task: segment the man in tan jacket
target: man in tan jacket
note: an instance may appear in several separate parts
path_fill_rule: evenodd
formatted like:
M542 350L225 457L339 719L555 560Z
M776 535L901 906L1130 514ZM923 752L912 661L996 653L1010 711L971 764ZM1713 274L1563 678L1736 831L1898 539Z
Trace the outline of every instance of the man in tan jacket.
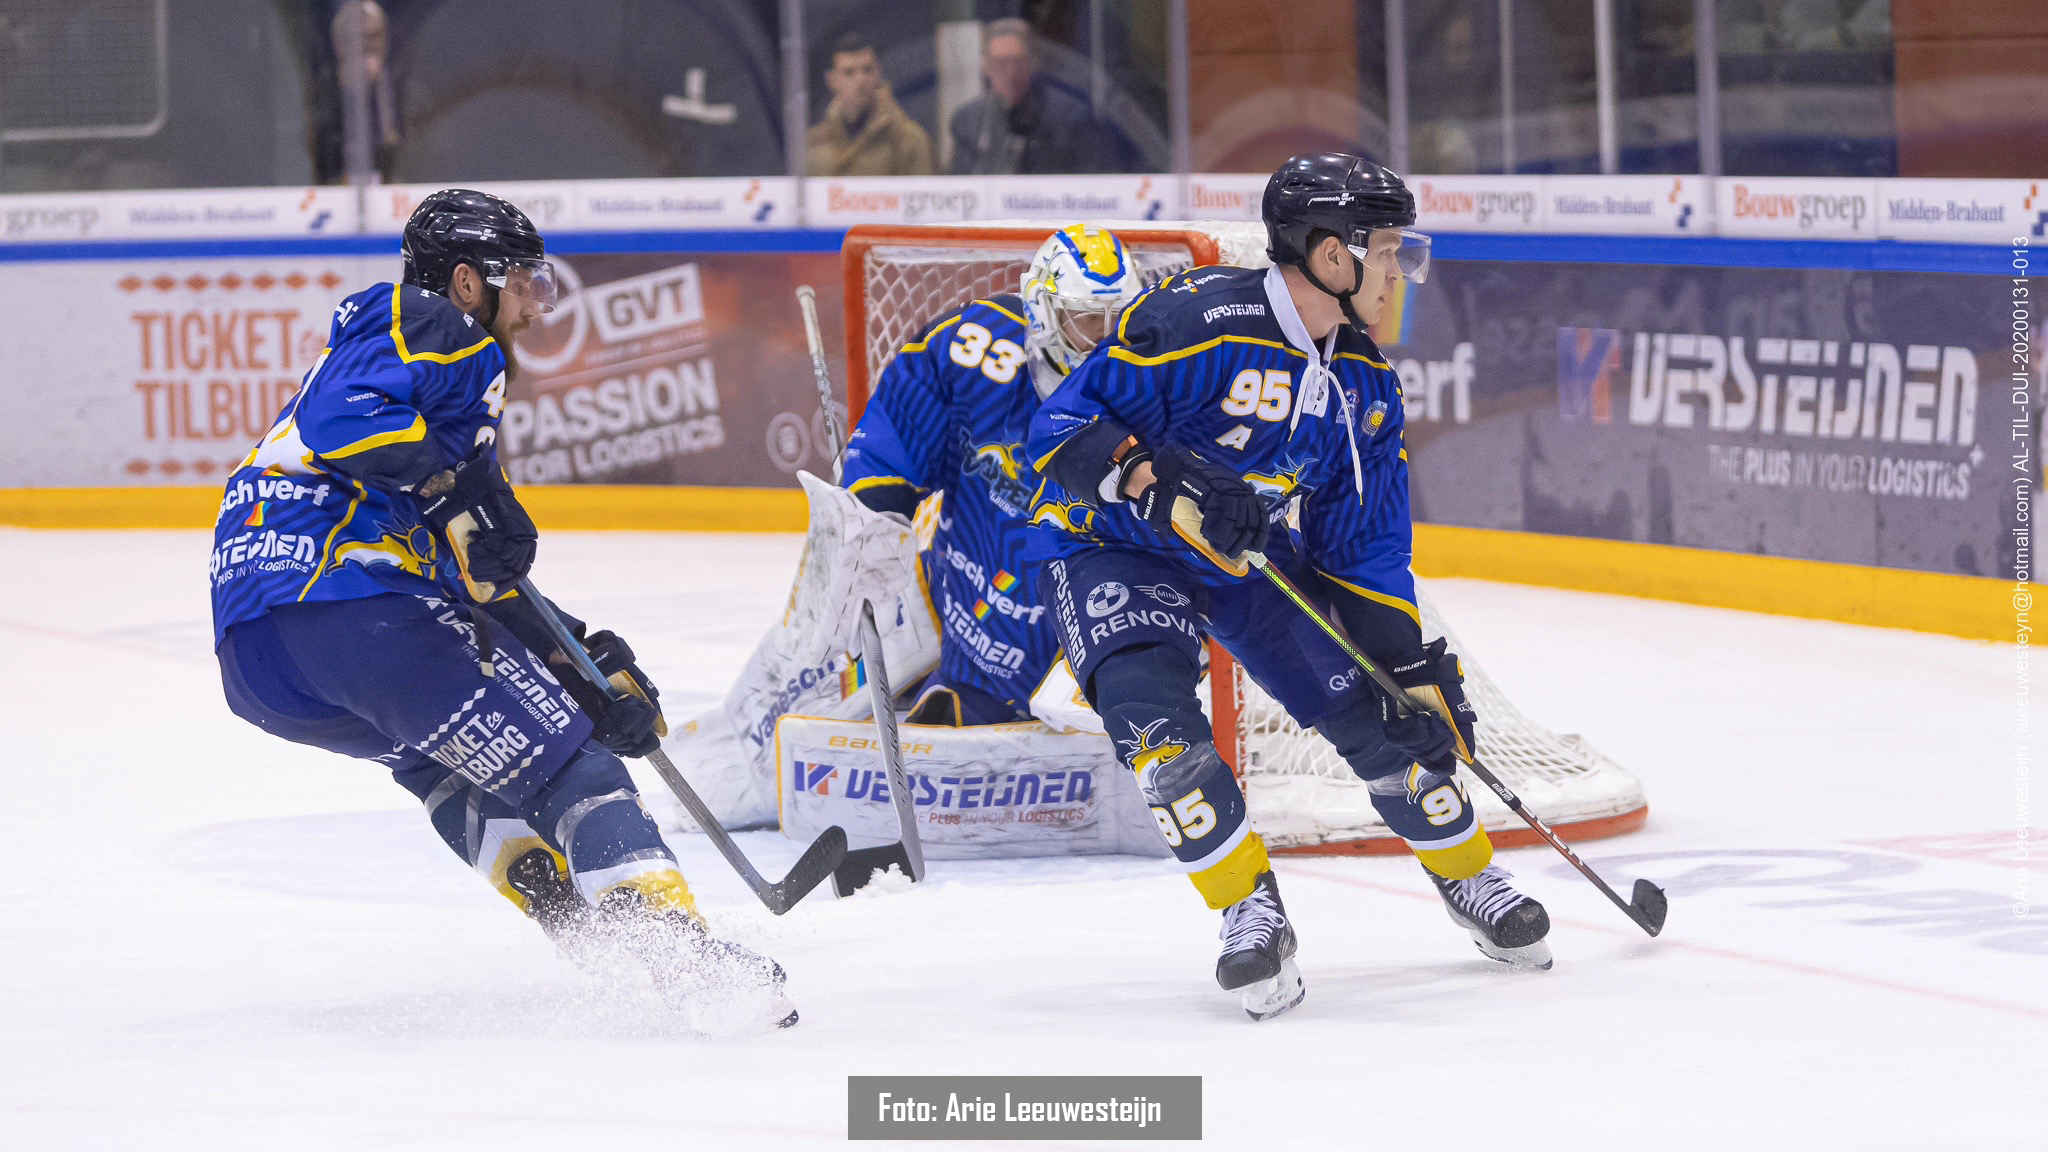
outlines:
M895 101L881 73L874 45L859 34L850 33L835 43L825 81L833 96L824 116L807 134L807 175L814 176L926 175L934 170L929 135Z

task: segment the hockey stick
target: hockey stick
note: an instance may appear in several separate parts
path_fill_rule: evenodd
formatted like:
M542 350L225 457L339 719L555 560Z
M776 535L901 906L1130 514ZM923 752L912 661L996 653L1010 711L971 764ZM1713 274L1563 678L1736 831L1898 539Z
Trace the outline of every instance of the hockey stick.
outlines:
M835 413L833 391L816 310L815 291L808 285L800 285L795 291L802 316L815 384L828 436L833 480L835 484L839 482L842 466L842 451L845 441Z
M1543 821L1532 813L1506 784L1479 761L1475 751L1464 765L1494 792L1502 802L1535 831L1651 937L1660 934L1669 908L1665 892L1646 879L1636 879L1631 900L1625 901L1560 838ZM1243 576L1245 563L1260 570L1295 606L1319 626L1359 666L1404 714L1410 710L1410 698L1378 665L1358 650L1337 627L1259 552L1246 552L1237 565L1215 554L1201 542L1200 514L1185 496L1176 502L1174 520L1179 533L1225 568Z
M834 874L835 894L844 898L866 885L874 874L896 865L915 883L925 876L925 865L908 778L903 764L892 690L888 680L872 602L863 601L859 626L861 655L893 803L899 824L899 842L850 851Z
M783 880L771 884L765 880L658 746L647 758L707 837L768 909L775 915L784 914L834 871L847 852L847 837L841 826L831 826L805 849ZM602 693L617 696L608 680L529 578L521 577L516 586L519 593L528 599L542 620L557 648L571 660L581 677Z

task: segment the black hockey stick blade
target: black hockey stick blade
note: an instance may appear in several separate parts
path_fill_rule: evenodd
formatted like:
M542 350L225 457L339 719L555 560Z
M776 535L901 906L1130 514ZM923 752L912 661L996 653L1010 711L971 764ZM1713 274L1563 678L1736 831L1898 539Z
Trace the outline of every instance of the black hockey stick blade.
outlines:
M900 842L849 851L833 874L836 895L841 898L849 897L867 885L875 875L894 867L907 877L913 875L912 861L904 843Z
M811 843L783 880L768 886L760 895L765 906L775 915L783 915L828 877L833 875L848 853L847 835L839 825L833 825Z
M1631 902L1628 910L1632 918L1652 937L1658 936L1665 922L1668 909L1668 900L1663 890L1648 880L1639 878L1634 884Z

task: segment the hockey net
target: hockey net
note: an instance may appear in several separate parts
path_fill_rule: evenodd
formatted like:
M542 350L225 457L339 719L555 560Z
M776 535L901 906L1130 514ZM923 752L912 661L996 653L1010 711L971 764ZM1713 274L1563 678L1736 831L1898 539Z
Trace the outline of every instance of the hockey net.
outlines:
M1044 226L861 226L850 231L843 250L849 411L856 420L872 385L890 358L934 321L971 299L1016 291L1029 259L1052 229ZM1319 734L1301 729L1220 647L1212 644L1208 696L1216 743L1239 771L1255 825L1275 850L1316 853L1388 853L1406 851L1371 806L1367 791ZM1466 691L1479 716L1479 758L1555 829L1579 839L1618 834L1642 825L1648 809L1636 778L1575 735L1559 735L1521 714L1437 610L1426 592L1417 589L1424 637L1444 636L1463 661ZM1191 266L1214 263L1265 265L1263 227L1247 223L1112 224L1150 281ZM1510 845L1537 840L1486 788L1467 788L1497 844Z

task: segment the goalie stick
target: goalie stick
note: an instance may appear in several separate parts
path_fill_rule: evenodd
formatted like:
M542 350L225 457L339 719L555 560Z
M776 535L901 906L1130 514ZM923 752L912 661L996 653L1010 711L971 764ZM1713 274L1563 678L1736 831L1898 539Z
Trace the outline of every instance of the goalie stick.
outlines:
M765 880L658 746L647 758L707 837L768 909L775 915L783 915L829 875L848 854L845 830L834 824L810 844L782 880L771 884ZM571 660L580 675L595 688L609 695L615 694L613 687L530 579L521 577L516 586L520 594L529 599L559 650Z
M859 626L861 654L893 804L896 810L900 839L896 843L850 851L834 872L835 893L843 898L865 886L874 874L896 865L915 883L925 876L925 866L912 795L904 767L892 693L882 655L882 647L871 601L863 601Z
M801 284L795 291L803 321L814 380L827 433L832 470L831 478L836 485L839 481L842 467L842 449L845 442L834 407L833 390L824 350L816 308L814 288Z
M1404 714L1411 710L1411 700L1390 676L1352 644L1348 637L1302 594L1293 582L1271 565L1261 552L1249 551L1234 559L1222 557L1206 546L1200 530L1200 512L1192 500L1177 497L1172 518L1177 532L1213 561L1238 576L1246 575L1251 567L1257 568L1301 611L1336 642ZM1518 796L1497 776L1480 762L1475 751L1463 764L1507 806L1649 935L1655 937L1661 932L1668 910L1668 900L1663 890L1646 879L1637 878L1630 899L1625 901L1593 870L1570 847L1524 805Z

